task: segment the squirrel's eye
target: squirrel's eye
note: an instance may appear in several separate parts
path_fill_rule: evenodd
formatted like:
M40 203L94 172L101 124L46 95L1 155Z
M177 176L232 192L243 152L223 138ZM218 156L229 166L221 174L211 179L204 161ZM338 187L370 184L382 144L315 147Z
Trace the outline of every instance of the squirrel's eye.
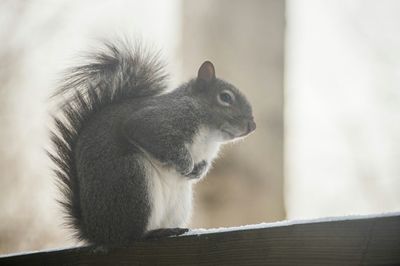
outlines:
M232 92L227 90L223 90L218 96L218 99L219 103L225 106L229 106L233 103L234 99L234 96Z

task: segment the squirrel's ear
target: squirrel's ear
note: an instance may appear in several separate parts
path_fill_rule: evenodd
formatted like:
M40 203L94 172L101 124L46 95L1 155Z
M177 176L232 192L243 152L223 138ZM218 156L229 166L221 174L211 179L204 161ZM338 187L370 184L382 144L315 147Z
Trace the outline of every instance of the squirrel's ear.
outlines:
M198 71L198 75L197 79L199 80L203 80L207 82L214 80L216 78L214 65L209 61L205 61L201 66Z

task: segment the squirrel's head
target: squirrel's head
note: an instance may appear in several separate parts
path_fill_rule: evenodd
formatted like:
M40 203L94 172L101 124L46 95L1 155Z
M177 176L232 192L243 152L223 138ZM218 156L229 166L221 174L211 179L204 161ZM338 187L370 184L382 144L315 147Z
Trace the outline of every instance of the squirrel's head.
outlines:
M195 93L202 102L208 109L206 116L207 122L213 127L220 132L224 141L229 141L246 136L255 130L256 124L253 117L251 105L243 94L236 88L232 85L216 77L214 65L209 61L205 61L198 70L198 75L194 83L194 89Z

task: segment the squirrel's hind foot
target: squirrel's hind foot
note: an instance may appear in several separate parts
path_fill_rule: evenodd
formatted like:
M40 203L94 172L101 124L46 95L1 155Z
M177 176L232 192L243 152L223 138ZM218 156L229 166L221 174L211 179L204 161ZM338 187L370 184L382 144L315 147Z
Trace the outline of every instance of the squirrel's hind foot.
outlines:
M143 235L143 239L147 240L150 239L157 239L174 236L178 236L183 234L189 231L189 229L187 228L160 228L162 229L157 229L146 232L144 236Z

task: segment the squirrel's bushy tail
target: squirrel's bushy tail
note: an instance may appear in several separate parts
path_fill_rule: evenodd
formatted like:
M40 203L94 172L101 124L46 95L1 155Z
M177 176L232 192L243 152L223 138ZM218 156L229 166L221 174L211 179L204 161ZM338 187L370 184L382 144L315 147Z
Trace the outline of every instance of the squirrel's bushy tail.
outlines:
M61 104L61 114L55 118L55 129L51 132L54 152L49 152L49 156L56 165L57 182L64 197L59 201L63 206L68 218L68 225L75 229L76 235L79 239L86 239L81 230L81 213L78 181L75 160L75 146L82 128L90 118L103 108L108 105L120 102L126 99L161 94L166 88L166 76L164 66L158 58L157 54L151 54L138 45L130 46L128 42L119 42L115 44L108 42L103 44L103 48L94 53L89 54L87 63L69 70L66 75L61 85L54 95Z

